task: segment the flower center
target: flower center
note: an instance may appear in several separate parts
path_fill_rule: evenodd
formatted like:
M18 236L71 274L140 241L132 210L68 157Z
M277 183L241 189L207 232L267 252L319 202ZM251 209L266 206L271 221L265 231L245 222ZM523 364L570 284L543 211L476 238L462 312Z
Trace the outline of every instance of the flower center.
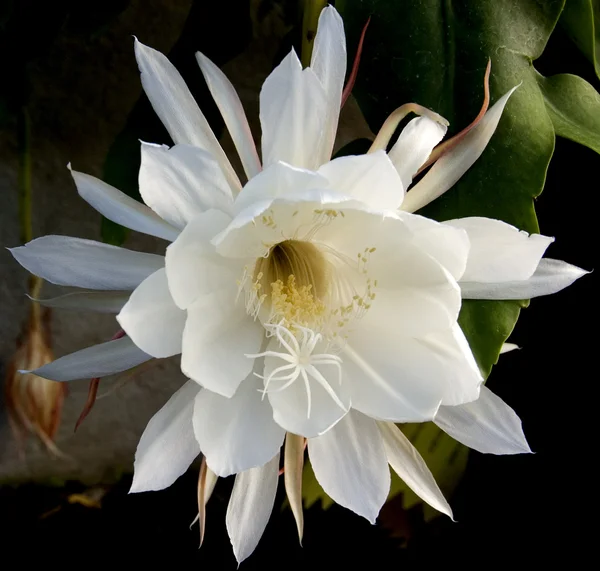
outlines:
M296 334L299 328L307 328L320 335L330 347L343 345L348 336L350 324L368 311L374 298L377 281L371 278L368 269L370 256L376 248L365 248L354 256L347 256L322 243L293 239L288 239L271 246L263 257L257 259L253 268L246 267L239 285L239 293L245 296L246 309L249 315L259 319L266 326L277 324Z
M254 268L252 289L256 294L258 302L269 312L267 322L280 323L289 329L298 326L310 327L314 329L320 329L325 311L325 301L329 288L329 272L328 264L320 250L313 243L296 240L285 240L272 247L266 256L257 260Z

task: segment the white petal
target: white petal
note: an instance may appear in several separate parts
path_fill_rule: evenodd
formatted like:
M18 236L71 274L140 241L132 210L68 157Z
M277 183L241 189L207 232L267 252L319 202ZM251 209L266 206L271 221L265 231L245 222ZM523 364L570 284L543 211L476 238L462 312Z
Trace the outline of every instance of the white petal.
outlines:
M173 484L187 469L200 452L200 448L194 436L192 425L192 419L194 400L200 388L192 381L187 381L152 418L144 430L135 454L134 475L130 493L161 490Z
M356 411L352 411L324 435L308 440L308 453L315 476L325 492L337 503L364 517L374 523L388 495L390 486L390 475L382 439L376 422Z
M457 406L441 406L434 420L435 424L458 441L465 445L482 453L503 454L514 454L531 452L524 435L519 417L504 401L484 386L482 386L479 398L472 402Z
M352 407L374 418L399 422L419 422L432 419L441 403L462 403L477 399L482 378L462 331L456 324L449 330L436 332L415 340L394 333L393 321L380 327L362 328L351 337L343 351L344 359L344 378L351 388Z
M79 379L103 377L127 370L153 358L137 347L129 337L122 338L95 345L62 357L33 371L28 371L47 379L57 381L70 381Z
M323 86L326 97L326 116L320 155L318 159L318 164L324 164L330 159L332 152L336 134L346 71L347 57L343 20L337 11L331 6L326 6L321 12L318 23L317 33L314 41L310 67Z
M324 176L329 182L328 187L347 196L351 197L364 203L373 209L384 210L397 208L403 199L404 189L398 174L384 151L378 151L374 153L357 156L346 156L335 159L325 164L318 170L318 174Z
M51 235L35 239L24 246L10 249L11 253L19 263L29 271L54 284L104 290L131 290L138 286L145 278L164 266L164 257L152 254L137 252L85 239Z
M490 219L481 217L470 217L446 221L445 224L463 229L467 232L471 246L465 271L460 280L468 282L486 282L491 283L507 281L516 281L527 280L534 272L547 247L555 240L539 234L530 234L499 220Z
M349 385L353 407L373 418L391 420L398 422L420 422L430 420L434 417L441 403L443 395L443 379L432 375L421 364L427 364L431 353L422 347L419 343L409 338L399 345L384 337L385 344L371 340L377 336L365 336L366 342L353 345L347 344L343 351L344 384Z
M226 517L226 523L227 529L236 559L240 563L254 551L262 535L270 517L274 504L277 489L279 465L279 453L272 460L263 466L251 469L237 475L228 507Z
M314 189L323 189L329 186L327 181L324 177L305 169L295 167L283 162L279 161L267 167L247 183L236 199L234 207L236 215L253 205L272 201L277 198L284 198L296 195Z
M250 373L253 367L253 360L244 355L258 353L264 334L262 326L247 315L244 306L235 305L235 293L216 292L204 296L195 302L188 310L188 317L184 328L181 368L185 375L212 391L227 397L232 397L239 385Z
M230 399L204 389L197 395L194 411L194 432L210 469L219 476L224 477L266 464L282 447L285 431L274 422L271 407L268 401L259 391L262 387L262 381L251 373L241 384L237 391Z
M169 149L165 146L141 143L141 165L139 175L140 194L146 203L157 213L176 227L181 229L196 215L209 209L214 208L228 212L233 201L230 189L220 167L211 154L199 148L187 145L176 145Z
M456 322L449 331L439 332L426 336L421 340L422 344L431 350L439 365L444 370L445 387L442 405L456 405L472 401L478 398L482 384L483 378L467 340L460 326Z
M481 155L495 131L505 106L515 87L498 100L486 113L480 123L469 132L460 143L437 161L423 179L408 192L401 207L404 211L415 212L429 203L452 187Z
M457 280L464 274L470 249L470 243L466 231L418 215L405 212L400 212L398 216L410 230L412 234L410 241L435 259Z
M211 61L201 53L197 53L196 57L209 89L219 109L238 152L248 180L261 171L261 165L251 131L243 107L234 87L222 71Z
M436 509L452 518L452 511L439 488L425 462L419 453L398 427L391 423L378 422L383 440L387 457L392 468L405 483L424 501Z
M344 203L330 208L343 211L343 216L335 216L315 232L314 241L325 245L327 249L346 256L348 260L365 259L360 271L373 281L375 298L369 302L370 308L361 322L372 317L375 324L382 322L393 322L396 333L415 337L437 329L448 329L456 320L461 304L460 289L448 271L426 251L421 248L420 242L427 246L427 240L416 240L414 229L399 216L379 211L368 212L355 209L346 209ZM464 237L452 240L453 247L461 248ZM356 290L362 294L364 285Z
M371 326L386 323L396 331L395 335L418 337L437 330L447 329L455 323L460 309L460 289L449 273L432 258L415 246L407 242L403 244L399 243L395 249L382 244L377 245L366 266L370 276L377 281L375 295L370 308L365 317ZM395 225L390 224L390 230ZM394 246L392 241L389 246Z
M132 293L127 303L118 315L117 320L123 329L139 348L156 358L164 358L181 353L182 347L182 337L187 313L176 306L169 291L165 269L162 268L143 281Z
M528 279L520 281L507 281L498 283L460 282L461 292L463 299L482 299L495 300L528 299L540 296L553 294L569 286L575 281L589 272L562 261L547 258L543 258L532 276Z
M329 385L344 408L337 403L321 384L314 379L308 376L310 392L310 417L308 395L303 377L298 377L293 384L283 390L277 390L285 382L273 380L269 385L268 399L273 409L273 417L278 424L288 431L306 437L314 437L326 431L343 417L349 409L351 404L348 387L343 381L340 386L338 368L333 365L319 365L317 369ZM266 379L277 368L289 364L277 357L266 357L264 362L265 366L263 375ZM272 339L267 349L271 351L281 351L278 342ZM316 349L315 354L323 352Z
M159 216L149 208L115 188L96 178L86 174L71 170L79 195L105 217L116 223L136 231L172 241L178 236L178 230Z
M397 170L405 190L409 187L416 173L429 157L433 149L445 136L447 127L427 117L422 116L411 120L402 131L393 147L389 152L389 157Z
M143 88L150 101L152 106L176 144L187 144L195 146L209 152L218 161L234 195L241 187L239 180L218 141L180 74L163 54L141 43L135 38L135 54L140 71Z
M241 279L243 264L229 260L217 254L215 248L210 241L215 235L226 227L230 220L228 216L217 210L210 210L199 215L186 226L176 241L167 248L166 255L166 268L170 291L176 304L183 309L188 308L199 296L225 288L236 288L236 280Z
M262 150L263 166L267 166L277 161L283 161L294 166L316 170L320 164L320 147L327 115L327 103L324 88L311 68L303 69L293 49L267 78L262 87L260 95L260 119L262 130Z
M44 306L54 308L103 313L118 313L127 302L130 296L129 292L102 292L75 292L48 299L41 299L29 298L33 301L39 303Z

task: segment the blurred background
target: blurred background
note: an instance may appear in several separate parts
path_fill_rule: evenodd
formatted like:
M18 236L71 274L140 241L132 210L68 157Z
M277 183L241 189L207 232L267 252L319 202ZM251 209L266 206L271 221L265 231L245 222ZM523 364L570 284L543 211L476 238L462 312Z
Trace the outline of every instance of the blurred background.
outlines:
M142 94L133 51L133 36L168 55L181 72L226 149L233 148L195 62L194 53L200 50L224 69L239 93L254 131L259 137L258 96L264 78L292 46L302 51L303 3L290 0L232 0L225 2L182 0L0 0L0 244L14 248L30 235L61 234L125 244L128 248L158 252L165 247L151 237L131 234L105 221L78 196L66 165L102 178L135 196L139 140L170 143ZM458 564L469 567L512 562L545 564L566 556L574 568L593 539L593 528L585 524L595 508L594 429L596 382L597 312L595 275L554 296L535 300L522 314L510 340L523 348L501 356L487 384L518 412L534 456L497 457L450 449L436 435L411 433L429 451L454 511L456 523L433 514L401 491L386 504L375 527L339 506L331 506L307 479L304 547L299 547L293 518L280 493L270 524L255 554L242 564L245 569L326 568L365 565L375 569ZM232 481L221 479L208 506L208 524L203 548L198 550L198 528L188 529L196 513L197 466L163 492L128 495L135 449L145 424L184 380L175 361L162 361L132 378L117 378L101 383L95 408L74 434L74 427L88 395L87 381L69 383L67 394L33 384L24 391L15 381L15 363L21 359L62 355L111 338L117 328L113 316L62 311L33 313L25 292L36 287L4 248L0 252L0 369L6 382L0 416L0 533L3 559L32 565L54 563L63 565L194 564L220 570L237 568L225 530L225 513ZM590 270L596 266L597 240L593 234L600 159L593 150L558 137L543 195L535 202L541 231L557 238L547 254ZM593 66L577 47L566 28L558 25L535 66L541 74L575 73L598 89L600 85ZM342 113L337 149L373 134L353 97ZM349 60L356 52L357 34L348 33ZM377 35L376 12L364 49L368 55L369 34ZM44 283L42 297L52 297L54 288ZM47 410L38 404L47 397L53 405ZM32 223L22 214L30 208Z

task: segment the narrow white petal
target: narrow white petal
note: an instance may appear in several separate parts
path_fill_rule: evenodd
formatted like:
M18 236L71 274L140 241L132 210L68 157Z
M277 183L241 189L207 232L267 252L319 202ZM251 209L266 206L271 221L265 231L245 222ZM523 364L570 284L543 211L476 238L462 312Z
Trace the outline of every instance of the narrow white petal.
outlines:
M405 190L409 187L416 173L429 157L434 147L442 140L446 133L447 127L427 117L423 116L411 120L402 131L395 144L389 152L389 156L401 179Z
M337 503L364 517L374 523L389 493L390 475L382 439L376 422L355 410L349 413L329 431L319 437L308 440L308 453L315 476L325 492Z
M385 152L381 150L374 153L357 156L346 156L335 159L323 165L317 172L328 180L328 188L365 203L370 208L379 210L396 209L402 201L404 193L404 188L397 172Z
M180 144L170 148L160 145L141 143L141 165L139 175L140 193L146 204L180 230L196 215L212 208L228 212L233 201L230 189L221 169L211 154L197 147Z
M250 373L253 367L253 360L244 355L255 354L259 351L264 334L262 325L247 315L243 305L235 305L235 293L215 292L201 298L188 308L188 317L184 328L181 367L184 374L206 388L226 397L232 397L239 385Z
M527 299L555 293L567 287L581 277L589 273L582 269L562 261L547 258L543 258L532 276L528 279L520 281L511 281L496 283L468 282L459 282L463 299L507 300L514 299Z
M95 345L62 357L33 371L28 371L47 379L57 381L66 381L107 376L127 370L153 358L137 347L128 336L118 339Z
M226 525L236 559L240 563L252 554L263 534L273 509L278 483L279 459L279 453L273 459L263 466L239 473L236 477L226 516Z
M302 70L302 66L295 52L291 50L290 54L276 67L263 84L260 95L260 119L262 130L262 155L264 167L278 161L283 161L294 166L315 170L320 166L320 147L327 115L327 102L324 89L311 67Z
M204 495L205 497L205 503L207 503L212 495L213 492L218 480L218 476L209 468L207 466L207 471L206 475Z
M284 462L284 479L286 494L290 507L295 519L300 543L302 543L304 525L303 504L302 491L304 460L304 454L306 441L303 437L287 432L285 441Z
M196 438L211 470L219 476L224 477L262 465L269 461L282 447L285 431L274 422L271 407L268 400L258 391L262 386L261 380L251 373L242 383L234 395L230 399L208 390L202 390L196 398L193 422Z
M192 425L192 416L195 397L201 389L192 381L187 381L152 418L144 430L135 454L134 475L130 493L159 490L169 486L184 473L200 452L200 448L194 436Z
M101 292L75 292L62 295L57 297L45 299L41 299L29 298L33 301L47 307L81 311L88 311L102 313L118 313L128 300L130 296L130 292Z
M195 217L185 228L176 241L167 248L166 255L166 268L170 291L176 304L183 309L187 309L199 296L226 288L236 287L236 280L241 279L243 264L219 256L211 242L212 238L226 227L230 221L230 217L218 210L209 210Z
M326 98L326 116L318 163L323 164L327 162L331 156L336 135L347 64L346 44L343 21L338 12L331 6L326 6L321 12L318 23L317 33L314 41L310 67L314 72L324 89Z
M419 453L398 427L391 423L380 422L378 423L383 439L387 458L392 468L405 483L424 501L436 509L452 518L452 511L425 462Z
M9 250L18 262L29 271L54 284L84 288L106 290L131 290L138 286L145 278L164 266L164 257L152 254L137 252L89 240L63 236L50 235L35 239L23 246Z
M423 207L444 193L454 185L481 155L495 131L507 101L516 88L516 86L498 100L486 113L480 123L469 132L460 143L438 160L422 180L408 192L401 207L405 211L414 212Z
M519 417L504 401L484 386L482 386L479 398L472 402L457 406L441 406L434 420L435 424L458 441L465 445L482 453L503 454L514 454L531 452L524 435Z
M137 201L115 188L96 178L86 174L71 170L79 195L105 217L116 223L136 231L172 241L177 237L179 231L147 206Z
M500 354L502 354L514 351L519 349L521 348L517 345L512 343L504 343L501 348L500 350Z
M238 152L247 177L250 179L261 171L261 165L252 135L243 107L234 87L224 73L211 61L201 53L197 53L196 57L209 89L217 105Z
M181 353L182 347L182 337L187 313L176 306L169 291L165 269L161 268L141 283L132 293L127 303L118 315L117 320L122 328L140 349L156 358L164 358Z
M187 144L195 146L209 152L217 161L221 167L233 193L237 193L241 187L239 180L206 119L197 104L180 74L163 54L141 43L135 38L135 54L140 71L143 88L150 101L152 106L176 144Z
M470 217L447 221L443 223L466 231L471 245L465 270L459 281L472 282L486 282L490 283L525 280L532 276L548 246L553 242L554 238L548 237L538 234L530 234L499 220L480 217Z

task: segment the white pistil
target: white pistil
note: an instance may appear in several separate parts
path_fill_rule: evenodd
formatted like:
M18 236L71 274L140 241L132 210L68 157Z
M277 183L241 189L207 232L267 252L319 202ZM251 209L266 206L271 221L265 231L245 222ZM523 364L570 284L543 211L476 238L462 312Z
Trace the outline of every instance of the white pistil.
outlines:
M342 384L342 359L336 355L330 354L313 354L315 347L322 339L322 335L302 326L294 325L297 335L280 323L278 324L265 324L268 334L276 337L280 345L287 352L267 351L257 354L245 355L250 358L269 357L282 359L286 364L276 368L266 377L256 373L254 374L265 381L264 389L261 390L263 397L270 392L280 392L292 385L298 378L302 377L307 395L307 418L310 418L312 399L309 377L316 381L342 410L347 411L346 407L317 367L319 365L332 365L337 368L338 376L338 384ZM272 381L283 381L284 384L274 389L268 389ZM296 337L301 334L300 338Z

